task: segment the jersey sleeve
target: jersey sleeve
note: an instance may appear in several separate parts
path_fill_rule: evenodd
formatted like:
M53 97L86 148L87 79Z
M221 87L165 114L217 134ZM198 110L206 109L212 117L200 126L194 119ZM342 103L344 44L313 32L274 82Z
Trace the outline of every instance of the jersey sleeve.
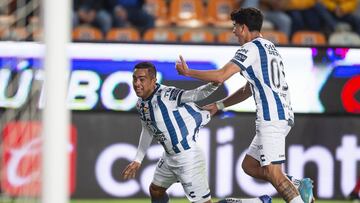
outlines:
M173 104L174 106L178 105L176 106L180 105L182 94L183 94L185 90L179 88L173 87L168 87L165 90L164 94L163 92L163 99L169 104Z
M240 70L245 70L250 66L256 61L258 57L256 56L259 54L258 49L252 42L248 43L247 43L241 47L241 48L236 51L235 56L230 60L234 63L242 69Z
M141 121L142 126L142 130L139 141L137 152L135 156L134 161L141 163L146 153L146 152L150 145L153 139L153 138L150 133L149 130L143 121Z
M203 85L201 86L191 90L187 90L183 92L179 100L180 104L188 102L194 102L202 100L206 98L212 94L213 92L217 90L219 86L211 83L207 83L209 84Z

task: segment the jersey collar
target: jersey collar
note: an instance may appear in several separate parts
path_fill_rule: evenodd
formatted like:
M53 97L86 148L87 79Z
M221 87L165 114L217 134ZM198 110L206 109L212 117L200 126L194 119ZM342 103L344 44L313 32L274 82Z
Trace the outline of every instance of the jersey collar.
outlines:
M158 83L156 83L156 86L154 90L150 96L147 98L142 100L144 101L148 101L152 99L153 95L157 92L160 87L160 84Z

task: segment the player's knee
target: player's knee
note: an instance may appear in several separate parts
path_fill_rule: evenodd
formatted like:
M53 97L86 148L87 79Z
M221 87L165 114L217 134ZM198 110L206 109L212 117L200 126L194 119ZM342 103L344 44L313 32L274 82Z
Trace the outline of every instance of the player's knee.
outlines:
M242 162L242 168L245 173L250 176L253 176L252 171L253 171L249 165L245 162Z
M151 198L155 199L159 199L163 198L166 194L166 189L155 185L153 184L151 184L149 188L149 193L150 191Z

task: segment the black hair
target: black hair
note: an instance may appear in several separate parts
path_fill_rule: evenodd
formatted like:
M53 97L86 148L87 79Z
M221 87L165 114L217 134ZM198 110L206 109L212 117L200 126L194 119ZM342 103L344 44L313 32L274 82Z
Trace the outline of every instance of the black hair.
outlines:
M243 25L244 24L248 27L249 31L261 31L262 24L263 22L263 18L264 18L262 13L259 9L250 7L248 8L240 8L236 10L234 10L231 14L231 20L235 22L237 24Z
M149 62L141 62L137 64L136 64L134 68L134 70L137 69L147 69L148 71L148 72L152 78L156 78L156 74L157 72L155 67L154 64L153 64Z

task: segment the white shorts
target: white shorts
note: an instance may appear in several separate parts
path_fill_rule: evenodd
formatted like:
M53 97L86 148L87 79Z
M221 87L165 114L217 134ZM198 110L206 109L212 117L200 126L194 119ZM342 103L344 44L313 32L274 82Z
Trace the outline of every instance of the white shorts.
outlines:
M271 164L269 163L275 164L284 163L286 158L285 157L285 139L291 128L287 120L282 120L280 121L266 121L256 122L256 134L249 147L247 154L254 158L260 162L261 166L265 166Z
M208 183L207 173L205 159L204 155L201 149L195 145L190 149L175 155L171 155L164 154L159 161L155 171L154 176L152 183L156 185L161 187L168 188L174 183L179 182L182 184L184 190L187 197L190 202L201 203L205 202L211 199L210 191Z

